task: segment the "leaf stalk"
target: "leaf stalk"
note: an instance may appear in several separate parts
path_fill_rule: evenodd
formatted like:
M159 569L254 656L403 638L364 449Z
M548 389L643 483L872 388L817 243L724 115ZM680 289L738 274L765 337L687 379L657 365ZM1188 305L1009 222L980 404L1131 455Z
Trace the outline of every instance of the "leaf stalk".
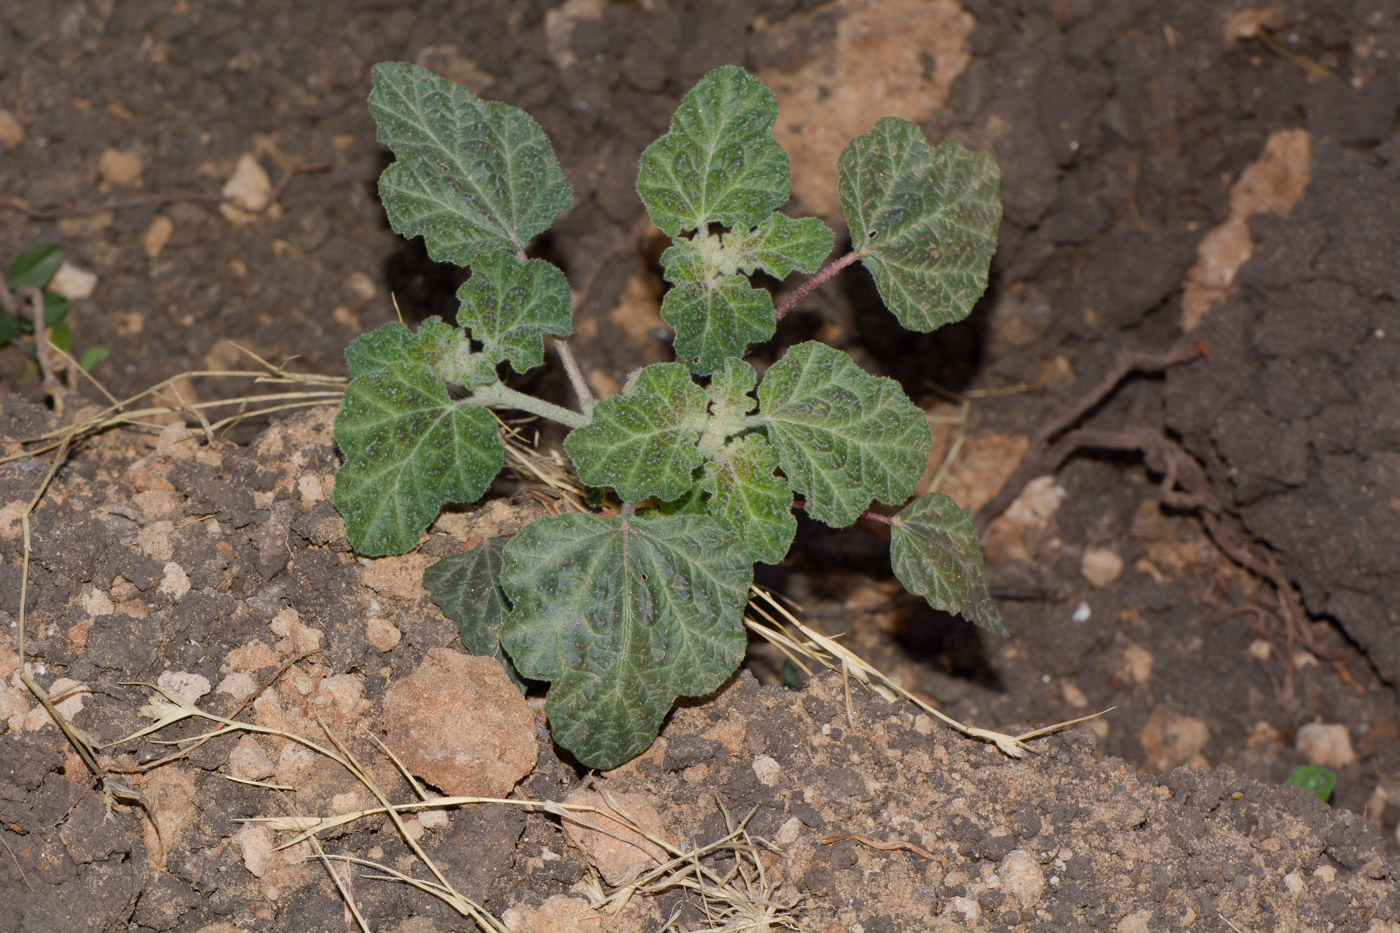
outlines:
M515 408L565 425L571 428L581 427L590 421L590 417L513 389L503 383L497 383L474 390L469 400L477 405Z
M802 300L814 289L843 269L863 257L867 250L863 248L848 253L824 267L790 294L775 310L775 320L780 321Z

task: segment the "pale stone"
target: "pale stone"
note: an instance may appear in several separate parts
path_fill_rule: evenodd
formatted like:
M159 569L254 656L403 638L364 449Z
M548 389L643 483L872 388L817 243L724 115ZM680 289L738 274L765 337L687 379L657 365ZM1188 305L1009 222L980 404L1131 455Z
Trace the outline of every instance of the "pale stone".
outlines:
M364 272L356 270L348 276L346 284L362 301L368 302L373 300L377 294L377 288L372 278Z
M431 650L416 671L389 687L384 704L384 721L388 734L386 744L398 754L408 769L449 795L504 797L534 766L538 755L533 711L509 679L499 660L479 658L445 648Z
M263 781L274 774L275 764L257 739L251 735L245 735L238 743L230 754L229 762L230 774L241 779Z
M244 154L239 160L233 174L220 191L230 201L220 204L219 209L226 219L235 224L247 224L256 220L259 212L264 211L270 203L273 189L269 176L252 154Z
M1124 652L1125 673L1132 682L1140 684L1147 682L1151 677L1154 661L1153 655L1146 649L1138 645L1129 645Z
M92 618L112 614L114 610L114 604L108 595L99 590L89 589L84 595L80 603L84 611Z
M1067 704L1076 709L1083 709L1087 707L1089 703L1088 699L1081 689L1072 683L1066 682L1062 684L1062 694Z
M177 601L188 593L191 587L187 574L178 563L172 561L165 564L163 570L163 578L158 590Z
M759 780L763 785L771 787L777 784L782 769L778 762L769 755L759 755L752 761L752 768Z
M775 836L775 842L779 845L786 846L791 845L799 839L802 832L803 822L797 817L790 817L779 829Z
M6 109L0 108L0 143L11 149L17 148L25 139L25 132L22 126L12 112Z
M47 287L51 291L71 301L85 299L92 295L99 277L94 273L83 269L65 261L55 273Z
M549 897L539 907L519 906L509 908L502 915L502 920L510 933L600 933L605 929L603 917L591 906L586 898L576 895L557 894Z
M367 619L367 627L366 638L369 644L382 653L392 650L401 640L402 634L398 628L382 617L374 616Z
M592 790L580 789L566 797L565 804L596 807L599 812L585 812L579 816L589 823L609 831L612 835L583 827L571 820L563 820L563 827L570 842L580 849L608 883L615 887L627 884L669 858L665 850L624 824L600 794ZM659 812L640 794L610 792L610 796L631 820L654 836L670 841Z
M963 919L968 923L975 923L981 919L981 907L975 899L963 896L958 896L951 899L950 906L963 915Z
M1288 891L1295 896L1302 893L1305 887L1305 881L1298 871L1294 870L1283 877L1284 884Z
M1002 861L997 872L1002 890L1019 902L1022 908L1030 908L1040 901L1046 887L1046 878L1038 861L1031 853L1024 849L1017 849L1008 854Z
M1157 707L1149 717L1139 735L1139 739L1153 768L1162 773L1182 765L1201 768L1209 766L1201 751L1211 738L1208 725L1200 719L1178 713L1164 707Z
M1107 586L1115 581L1121 576L1124 565L1122 558L1113 550L1102 548L1090 548L1085 551L1081 560L1081 574L1093 587L1100 588Z
M140 182L144 167L141 158L133 152L108 148L102 152L99 158L98 171L104 183L116 185L133 185Z
M209 694L212 688L208 679L201 675L194 673L168 670L159 675L156 684L170 694L192 704Z
M216 689L218 693L231 696L236 702L240 702L252 694L257 688L257 684L249 673L241 671L227 675L218 685Z
M1152 910L1148 909L1141 909L1122 918L1116 927L1117 933L1151 933Z
M1340 769L1356 761L1357 757L1352 745L1347 727L1341 724L1310 723L1298 728L1296 736L1295 747L1315 764L1334 769Z
M149 258L155 258L163 249L170 239L173 233L173 222L167 217L163 215L157 215L142 236L142 242L143 250Z

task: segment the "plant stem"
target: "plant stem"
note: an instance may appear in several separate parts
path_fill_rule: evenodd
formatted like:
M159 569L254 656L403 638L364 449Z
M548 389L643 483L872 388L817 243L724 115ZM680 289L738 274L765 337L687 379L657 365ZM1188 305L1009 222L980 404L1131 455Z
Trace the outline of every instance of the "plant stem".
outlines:
M590 414L595 401L594 397L584 377L567 341L555 338L552 343L563 364L569 379L578 397L585 415Z
M500 382L474 390L470 398L475 404L514 408L552 420L572 428L580 427L590 422L588 416L548 402L533 396L517 391Z
M857 517L888 525L892 525L892 518L872 510L866 510ZM795 500L791 507L795 509L805 509L805 501L801 501Z
M802 300L813 290L835 274L865 255L865 249L851 251L822 269L791 293L775 310L775 320L780 321Z

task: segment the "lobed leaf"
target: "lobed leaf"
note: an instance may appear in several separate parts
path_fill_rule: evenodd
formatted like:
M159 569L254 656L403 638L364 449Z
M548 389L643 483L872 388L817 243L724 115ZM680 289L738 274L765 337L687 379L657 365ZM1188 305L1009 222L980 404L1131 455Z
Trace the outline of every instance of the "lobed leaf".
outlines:
M501 583L514 608L502 628L502 644L525 677L552 681L546 705L554 739L589 767L604 769L618 766L648 748L676 697L702 695L717 689L737 667L747 644L741 616L753 570L737 535L707 515L609 517L574 513L536 519L505 546Z
M887 503L901 503L912 493L925 468L932 438L927 419L893 380L864 373L846 354L820 343L806 342L793 347L768 370L758 390L760 413L782 469L794 489L805 496L805 509L815 518L837 528L852 523L874 498Z
M988 153L969 153L958 140L949 139L934 150L914 122L886 116L869 132L850 141L838 160L840 198L855 249L859 250L883 300L906 329L926 332L966 317L985 290L1001 214L998 166Z
M504 538L492 537L471 550L446 557L425 568L422 580L432 600L457 626L463 644L472 655L500 659L511 681L524 693L526 685L501 647L500 632L511 606L500 584Z
M593 409L591 422L571 432L564 445L583 483L593 486L611 486L625 502L639 502L654 496L663 501L675 500L691 488L693 471L703 461L697 445L706 422L706 394L694 381L685 367L674 362L650 365L630 379L622 394L601 400Z
M486 409L450 399L442 379L423 362L395 362L380 370L354 378L346 389L343 406L334 423L334 437L347 459L336 475L333 502L345 518L350 542L357 552L370 556L404 553L412 548L445 503L467 503L481 497L503 465L504 452L495 417Z
M424 321L416 333L399 321L391 322L355 338L346 349L346 357L352 378L381 370L395 363L420 363L436 370L454 351L460 342L459 332L434 315Z
M908 592L924 596L932 608L964 616L979 627L998 634L1005 634L1005 624L991 597L986 583L976 527L971 513L959 507L950 497L940 494L927 494L917 498L891 519L891 563L895 574Z
M372 69L374 81L368 104L377 126L377 139L391 149L397 158L380 176L379 193L394 231L408 237L421 235L433 260L468 266L485 251L517 251L550 226L555 216L569 206L573 192L541 127L523 110L501 103L483 101L461 86L410 63L382 63Z
M815 273L834 246L834 232L820 219L814 217L795 219L774 211L752 230L735 229L724 236L725 261L750 274L760 267L781 280L795 271Z
M522 262L509 253L495 252L480 256L472 266L472 276L458 289L457 296L462 304L457 317L458 324L469 329L473 338L482 343L486 353L497 363L508 359L516 373L523 373L542 364L544 352L542 335L567 336L572 335L572 301L567 281L562 271L544 260L532 259Z
M715 373L706 391L712 416L726 427L726 435L738 432L745 418L757 408L757 402L751 394L757 383L757 373L753 366L744 360L737 358L727 360L724 368Z
M754 227L789 198L790 170L789 157L771 133L777 116L777 99L763 83L737 66L725 66L709 73L682 99L666 133L642 152L636 189L655 226L674 237L691 230L704 231L709 222L747 228Z
M787 481L775 474L779 462L768 440L760 434L751 434L728 444L715 459L706 464L701 488L710 495L709 510L723 525L741 534L746 552L751 560L772 564L780 563L786 556L796 532L797 522L792 512L793 492Z
M747 277L737 274L717 275L701 261L690 255L694 249L691 241L681 240L662 255L666 278L674 284L664 296L660 310L663 318L675 331L674 348L678 358L697 374L708 375L718 371L730 359L742 357L750 344L769 340L775 331L775 310L770 292L753 287Z

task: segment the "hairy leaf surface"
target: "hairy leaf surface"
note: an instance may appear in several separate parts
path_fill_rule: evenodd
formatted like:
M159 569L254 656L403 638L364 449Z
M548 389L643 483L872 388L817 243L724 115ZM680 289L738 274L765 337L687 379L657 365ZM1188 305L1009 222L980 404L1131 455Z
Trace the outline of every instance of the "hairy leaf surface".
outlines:
M534 259L522 262L509 253L495 252L481 256L473 264L471 277L458 289L457 296L462 304L457 317L458 324L469 329L474 339L481 342L486 353L496 362L508 359L516 373L523 373L542 364L544 351L542 335L567 336L572 335L572 306L568 284L562 271L544 260Z
M789 198L790 166L787 154L771 133L777 116L777 102L771 91L760 81L737 66L725 66L709 73L683 98L671 122L669 131L649 146L641 156L637 189L652 222L671 237L693 229L703 232L709 222L747 228L754 227Z
M435 315L423 321L418 331L414 332L397 320L355 338L346 349L346 357L352 378L383 369L394 363L405 362L421 363L435 369L454 352L461 339L459 332Z
M959 507L950 497L940 494L927 494L917 498L891 519L891 560L894 573L909 592L924 596L932 608L963 616L981 628L1000 634L1005 634L1004 622L990 595L985 578L976 527L971 513Z
M441 378L424 363L399 362L353 379L347 388L342 409L335 420L334 437L347 459L336 475L334 502L346 521L350 542L357 552L371 556L403 553L414 547L443 504L472 502L483 494L503 465L504 452L495 417L486 409L451 399Z
M710 496L709 511L724 525L737 531L742 537L747 554L752 560L772 564L780 563L787 555L797 528L797 520L792 513L793 493L787 481L775 474L779 462L768 440L760 434L751 434L729 443L714 460L706 463L702 487Z
M612 487L625 502L639 502L655 495L664 502L678 498L692 486L692 472L703 460L697 446L706 422L706 395L684 366L672 362L647 366L629 381L622 394L603 399L594 407L591 422L571 432L564 445L585 485Z
M925 468L933 436L923 413L909 400L895 380L867 375L846 354L820 343L806 342L793 347L768 370L758 390L760 412L782 468L793 488L805 497L805 508L814 518L836 527L850 524L876 499L888 503L901 503L912 493Z
M6 284L13 290L24 287L43 288L47 286L62 265L64 260L62 249L58 244L49 243L33 246L22 250L12 261L5 275Z
M662 255L665 278L674 284L663 297L660 314L675 331L674 347L677 357L698 374L709 375L721 369L729 359L742 357L749 345L768 340L775 331L775 310L770 292L753 287L747 277L734 273L720 274L711 263L714 257L699 252L706 245L718 243L718 238L698 238L694 241L680 240Z
M774 212L752 230L736 229L724 235L724 262L751 274L760 267L780 280L795 271L811 273L816 271L834 246L834 232L820 219L814 217L795 219Z
M840 198L855 249L864 251L862 261L872 275L883 301L907 329L926 332L966 317L985 290L1001 214L998 166L988 153L969 153L958 140L949 139L934 150L914 122L886 116L869 132L850 141L838 160Z
M433 260L467 266L483 252L522 250L532 238L547 229L557 214L569 206L572 190L541 127L523 110L501 103L483 101L461 86L410 63L382 63L372 68L374 82L368 105L377 125L377 139L393 151L397 159L380 176L379 193L394 231L407 237L422 235Z
M514 607L501 633L504 647L523 676L552 682L546 702L554 739L591 768L614 768L648 748L676 697L702 695L718 688L737 667L747 644L741 616L753 570L737 535L707 515L604 517L574 513L537 519L506 545L501 582Z
M507 539L492 537L471 550L446 557L426 568L423 574L423 583L434 603L457 625L464 646L474 656L495 658L501 661L513 683L524 693L525 684L500 645L501 628L511 607L500 584L502 553Z

